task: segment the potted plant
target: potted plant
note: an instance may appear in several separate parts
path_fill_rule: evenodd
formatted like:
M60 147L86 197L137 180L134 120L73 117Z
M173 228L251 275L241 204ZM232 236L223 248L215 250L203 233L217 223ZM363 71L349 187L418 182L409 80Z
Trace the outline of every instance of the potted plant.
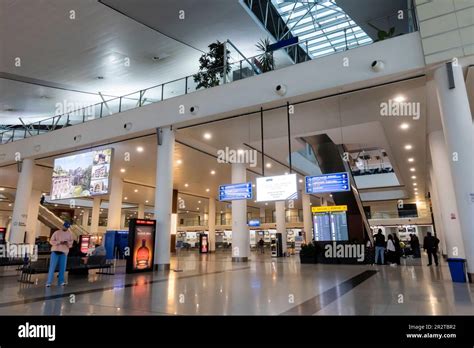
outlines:
M266 39L261 39L256 45L257 49L261 52L261 54L257 59L259 66L263 73L264 72L270 71L274 70L275 66L274 65L274 61L273 52L269 52L268 49L271 44L269 38L264 38Z
M227 60L224 59L224 53L225 45L219 41L217 41L208 46L209 48L209 52L202 55L199 60L200 65L198 74L193 75L194 82L197 83L196 89L205 88L211 88L220 84L220 79L230 72L231 68L229 65L229 58L230 52L228 49L226 54Z
M311 243L302 245L301 247L300 254L300 262L303 264L312 263L316 263L317 254L317 250L315 245L312 241Z
M376 41L381 41L393 37L395 33L395 27L391 27L388 32L381 29L370 23L366 23L374 29L377 30L377 34L378 40Z

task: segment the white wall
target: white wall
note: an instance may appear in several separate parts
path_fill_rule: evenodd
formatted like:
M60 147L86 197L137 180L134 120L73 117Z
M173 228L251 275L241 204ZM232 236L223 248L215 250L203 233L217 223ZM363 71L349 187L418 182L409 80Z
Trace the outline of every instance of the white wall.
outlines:
M106 142L154 132L157 127L185 122L196 123L212 116L219 118L270 103L275 102L279 105L284 103L291 98L325 90L342 90L351 88L353 83L360 87L368 86L379 82L386 81L389 76L403 72L415 71L424 67L424 59L418 33L412 33L325 57L324 57L218 87L192 93L82 124L58 130L0 146L0 165L15 162L15 153L19 152L23 158L44 156ZM384 71L376 73L371 70L370 65L373 60L383 60L386 66ZM283 83L287 86L287 95L282 98L274 92L275 86ZM199 106L198 115L191 115L188 109L192 106ZM132 123L132 129L124 130L124 123ZM182 104L185 108L185 114L178 113ZM349 67L343 67L344 59L348 59ZM73 139L80 136L80 140Z

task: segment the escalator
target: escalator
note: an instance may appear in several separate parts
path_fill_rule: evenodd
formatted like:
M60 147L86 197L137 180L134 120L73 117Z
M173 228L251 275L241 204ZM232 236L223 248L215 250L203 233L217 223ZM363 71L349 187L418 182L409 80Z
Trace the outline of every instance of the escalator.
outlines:
M335 192L331 194L336 205L347 205L347 215L349 231L349 236L350 240L364 241L367 235L372 241L372 233L368 233L371 229L366 215L364 211L361 199L348 161L343 161L345 149L343 145L337 145L325 134L321 134L302 138L305 142L311 146L316 160L322 173L325 174L345 172L349 173L351 187L351 191L345 192Z
M44 206L40 205L38 213L38 220L47 226L52 229L61 229L64 223L64 221ZM85 235L89 233L82 227L78 225L71 225L70 230L77 239L81 235Z

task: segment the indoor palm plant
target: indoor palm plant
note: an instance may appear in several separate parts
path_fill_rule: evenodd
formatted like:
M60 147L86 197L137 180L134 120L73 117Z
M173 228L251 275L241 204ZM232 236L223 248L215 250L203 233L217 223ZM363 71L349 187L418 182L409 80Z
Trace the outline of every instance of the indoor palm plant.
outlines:
M269 51L269 47L271 44L269 38L264 38L266 39L261 39L256 45L257 49L261 52L261 54L257 59L257 60L262 71L263 72L271 71L275 69L274 63L274 59L273 52Z

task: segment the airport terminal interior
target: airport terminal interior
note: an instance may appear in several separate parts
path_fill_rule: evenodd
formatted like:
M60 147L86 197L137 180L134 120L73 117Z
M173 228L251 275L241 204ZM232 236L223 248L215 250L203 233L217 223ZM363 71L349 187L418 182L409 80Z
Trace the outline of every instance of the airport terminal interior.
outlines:
M474 0L46 0L0 0L0 315L474 315ZM52 259L64 260L65 279L50 272ZM55 241L64 234L72 236L70 240Z

